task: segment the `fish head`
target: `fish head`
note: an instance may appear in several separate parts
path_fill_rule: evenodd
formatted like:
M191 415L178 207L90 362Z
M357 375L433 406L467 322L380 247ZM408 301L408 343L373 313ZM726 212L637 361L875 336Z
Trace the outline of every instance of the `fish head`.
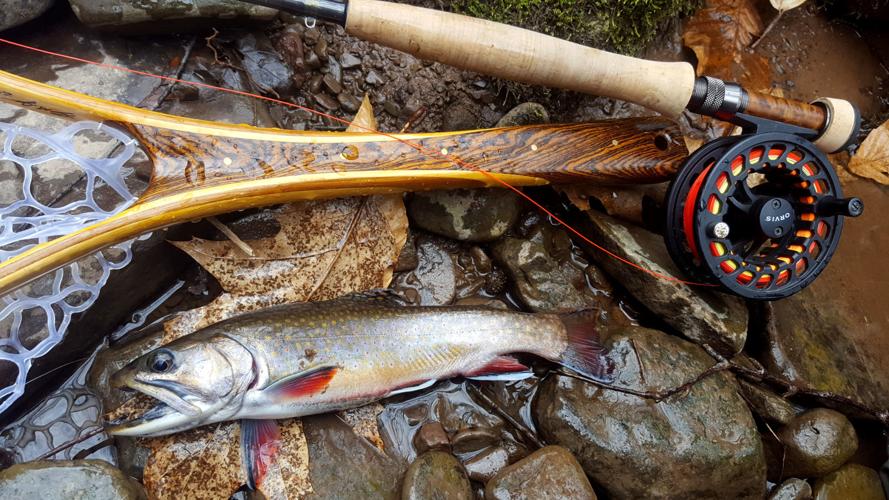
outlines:
M225 335L190 335L182 338L139 357L113 375L110 380L112 388L128 391L136 391L155 399L158 403L140 417L113 425L109 430L110 434L130 436L155 436L169 434L223 420L237 411L244 396L255 378L253 357L250 351L239 342Z

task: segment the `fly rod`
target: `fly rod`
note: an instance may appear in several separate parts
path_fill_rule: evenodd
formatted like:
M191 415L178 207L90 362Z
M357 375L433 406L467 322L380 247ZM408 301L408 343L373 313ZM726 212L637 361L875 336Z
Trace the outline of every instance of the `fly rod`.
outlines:
M826 266L838 245L844 217L858 217L864 209L860 198L844 198L837 174L825 154L843 149L857 139L861 115L850 101L828 97L809 103L752 92L735 83L708 76L697 77L692 65L685 62L656 62L611 53L512 26L441 11L376 0L246 0L251 3L341 25L346 32L361 39L403 51L421 59L430 60L503 79L570 90L633 102L674 119L685 110L741 125L743 134L709 142L687 158L673 179L665 200L665 244L680 269L695 281L718 283L727 291L755 300L776 300L797 292L813 281Z

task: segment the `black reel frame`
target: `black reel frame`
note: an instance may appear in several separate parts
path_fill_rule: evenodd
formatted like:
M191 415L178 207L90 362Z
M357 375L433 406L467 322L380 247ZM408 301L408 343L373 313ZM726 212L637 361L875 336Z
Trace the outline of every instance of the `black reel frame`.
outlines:
M728 121L743 127L743 135L720 138L704 145L687 159L671 184L667 194L665 242L671 257L688 277L701 282L718 284L731 293L753 300L776 300L792 295L811 283L823 270L836 250L842 230L844 216L859 216L863 210L862 201L856 198L844 199L838 178L828 159L810 140L818 136L815 131L738 113Z

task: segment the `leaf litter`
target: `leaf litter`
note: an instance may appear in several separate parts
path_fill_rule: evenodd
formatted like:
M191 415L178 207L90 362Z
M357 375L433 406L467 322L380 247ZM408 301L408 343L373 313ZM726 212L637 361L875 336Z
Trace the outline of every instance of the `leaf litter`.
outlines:
M190 241L172 243L187 253L218 280L225 292L208 305L179 314L164 324L164 344L235 315L283 303L332 299L349 293L387 287L391 281L397 259L407 239L408 223L401 195L379 195L331 200L301 202L279 207L271 212L281 228L275 236L244 242L230 240L214 241L195 238ZM245 482L240 459L240 425L235 422L226 422L169 436L143 440L151 452L144 473L144 484L151 498L227 498ZM259 490L268 499L301 498L313 492L309 474L308 446L300 418L278 422L281 436L280 447ZM383 407L378 403L341 413L357 433L382 450L383 444L376 421ZM376 129L376 123L370 101L366 97L351 126L350 131ZM145 401L132 400L111 414L117 417L139 414ZM245 242L253 252L251 256L244 249Z
M884 185L889 185L889 120L872 130L848 163L848 169L856 175L870 179Z

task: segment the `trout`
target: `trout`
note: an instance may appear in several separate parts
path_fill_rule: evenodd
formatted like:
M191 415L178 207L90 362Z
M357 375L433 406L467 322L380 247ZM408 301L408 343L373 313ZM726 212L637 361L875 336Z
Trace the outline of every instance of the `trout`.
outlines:
M440 380L456 376L481 377L530 373L529 368L510 354L532 354L562 365L591 379L606 380L611 373L588 314L579 313L572 315L532 314L472 307L409 307L395 294L376 292L353 295L331 301L282 305L228 319L181 338L141 356L112 376L111 383L114 388L138 391L155 399L159 403L141 416L109 427L110 434L126 436L160 436L226 420L255 421L295 417L356 407L392 395L428 387ZM263 431L254 429L241 435L262 440Z

